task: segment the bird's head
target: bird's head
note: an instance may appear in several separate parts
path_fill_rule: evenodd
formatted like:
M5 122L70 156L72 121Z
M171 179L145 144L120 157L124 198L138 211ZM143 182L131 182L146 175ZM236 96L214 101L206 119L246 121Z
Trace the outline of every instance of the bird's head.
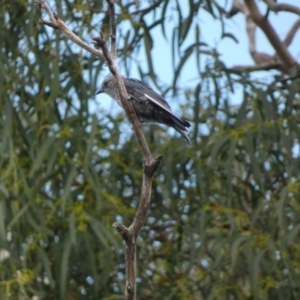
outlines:
M110 95L111 93L109 92L113 89L114 85L114 77L112 76L108 76L110 77L105 78L103 81L99 90L97 90L96 94L105 93Z

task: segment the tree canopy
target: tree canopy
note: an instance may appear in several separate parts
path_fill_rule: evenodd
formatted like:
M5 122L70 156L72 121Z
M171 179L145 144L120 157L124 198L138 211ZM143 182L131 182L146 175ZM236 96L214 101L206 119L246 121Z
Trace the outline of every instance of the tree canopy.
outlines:
M138 299L300 299L300 157L300 108L298 66L287 50L299 26L298 21L275 51L278 55L260 53L254 48L249 49L254 61L253 66L228 66L216 49L200 40L201 26L198 17L201 11L209 14L218 21L224 30L221 38L235 38L226 26L237 12L245 14L249 30L259 25L268 38L276 42L276 36L268 36L267 13L260 19L253 12L254 0L234 1L230 11L216 1L139 1L117 1L118 59L125 76L132 76L133 71L170 101L193 126L190 133L193 145L187 148L184 140L166 127L150 126L143 129L152 152L164 156L163 163L154 180L151 205L146 222L138 239ZM116 221L130 224L140 198L143 160L135 138L122 112L113 112L94 99L99 78L108 74L106 63L76 46L58 32L39 23L42 11L33 2L4 0L1 10L0 55L0 121L0 294L6 299L124 299L124 247L122 239L111 225ZM50 1L51 8L84 40L90 41L90 35L101 32L109 39L109 17L106 1L77 1ZM160 50L167 56L172 57L173 69L168 83L164 82L155 67L154 44L165 37L170 47ZM281 6L273 1L265 1L268 13L286 11L299 15L299 7ZM194 60L193 71L197 76L186 85L180 79L187 71L186 66ZM259 80L248 72L269 69L268 80ZM243 91L239 105L234 104L232 98L238 87ZM254 45L252 31L248 32L250 45Z

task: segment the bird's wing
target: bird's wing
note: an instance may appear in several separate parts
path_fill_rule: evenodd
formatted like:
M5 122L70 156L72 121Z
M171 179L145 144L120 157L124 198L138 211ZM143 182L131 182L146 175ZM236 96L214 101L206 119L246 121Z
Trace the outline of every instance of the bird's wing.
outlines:
M190 126L189 122L182 120L175 115L171 110L170 106L169 105L164 98L163 98L147 85L141 81L137 79L129 78L124 78L123 80L128 93L135 98L137 98L135 95L135 91L138 91L138 93L143 95L153 104L159 107L167 113L172 116L174 121L185 127L190 127Z
M166 107L160 103L160 102L155 99L154 99L150 96L148 94L144 93L145 97L154 104L158 106L163 109L163 110L169 114L177 121L182 125L185 127L189 127L191 125L188 122L184 121L179 118L167 107Z
M133 92L134 91L138 91L138 93L143 94L147 94L148 97L149 95L152 99L154 98L158 100L156 101L162 105L160 106L162 106L170 110L170 107L166 100L153 90L153 89L143 82L137 79L131 78L123 78L126 89L128 89Z

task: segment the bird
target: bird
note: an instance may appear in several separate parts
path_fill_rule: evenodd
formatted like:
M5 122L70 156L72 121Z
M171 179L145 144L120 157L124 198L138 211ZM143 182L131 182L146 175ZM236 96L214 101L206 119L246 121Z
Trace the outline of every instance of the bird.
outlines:
M152 89L152 88L143 82L137 79L122 77L122 79L128 95L139 121L141 125L145 124L158 123L166 125L173 128L183 136L189 144L191 144L188 129L191 125L188 121L181 119L174 114L166 100ZM116 81L112 75L103 80L101 87L97 90L96 94L105 93L111 97L123 108L120 98L119 92L117 88Z

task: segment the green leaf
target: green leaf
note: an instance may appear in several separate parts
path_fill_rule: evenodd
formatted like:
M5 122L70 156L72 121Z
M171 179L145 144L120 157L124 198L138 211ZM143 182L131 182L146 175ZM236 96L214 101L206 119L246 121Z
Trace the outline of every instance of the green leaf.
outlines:
M153 41L151 36L150 33L146 27L144 27L144 45L147 59L149 71L149 74L153 75L155 74L154 72L152 58L151 52L153 45Z
M171 2L167 1L165 1L164 0L163 5L161 16L161 20L162 20L161 22L162 32L165 39L167 40L167 38L165 28L166 13L168 5Z
M227 32L223 32L222 35L221 39L222 37L222 39L226 38L230 38L231 39L238 44L239 42L237 38L232 34Z
M59 281L60 287L60 291L61 297L64 297L67 291L67 282L69 275L69 262L71 250L71 241L69 237L66 237L65 241L64 242L62 256L61 260L60 275L60 283Z
M74 212L72 212L69 216L69 230L70 240L72 244L72 245L76 245L76 221Z
M185 50L183 56L182 56L178 65L175 71L173 82L173 86L175 87L177 83L178 77L180 76L181 72L182 69L186 62L190 57L193 52L193 48L189 47L189 48Z
M35 171L42 167L42 163L47 151L49 151L49 149L53 149L53 145L57 138L56 136L50 136L42 145L38 151L37 150L36 158L33 163L29 176L32 177Z

